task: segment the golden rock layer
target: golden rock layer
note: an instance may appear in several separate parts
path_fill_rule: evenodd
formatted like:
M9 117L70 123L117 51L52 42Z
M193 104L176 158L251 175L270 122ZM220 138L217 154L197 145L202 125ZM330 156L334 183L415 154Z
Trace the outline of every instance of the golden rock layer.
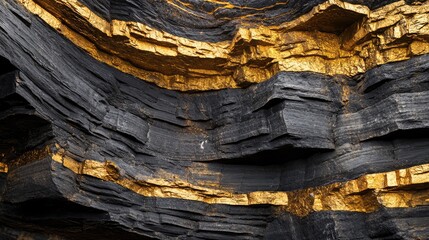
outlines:
M233 40L213 43L194 40L176 36L150 27L142 23L137 22L114 20L110 22L98 16L78 0L16 0L30 12L38 16L77 46L83 49L96 59L120 70L146 81L152 82L163 88L185 91L192 90L198 91L241 87L264 81L280 71L311 71L331 75L341 74L351 76L364 72L378 65L408 59L413 56L429 53L429 1L418 5L408 5L403 1L396 2L372 11L365 6L346 3L339 0L329 0L317 6L310 12L292 21L276 26L258 26L242 24Z
M0 162L0 173L7 173L8 171L8 165L4 163Z
M11 171L28 161L28 155L35 161L48 157L62 165L76 174L90 176L105 181L113 182L138 194L147 197L174 198L204 202L210 204L222 204L248 206L249 205L266 204L278 206L280 211L287 211L299 216L305 216L313 212L330 210L335 211L345 211L368 212L376 211L379 207L394 208L403 208L429 205L429 164L425 164L387 172L368 174L346 182L337 182L332 184L293 191L259 191L247 193L236 193L232 190L216 186L211 183L211 187L193 184L172 173L159 172L157 178L146 178L136 179L129 176L125 169L121 169L112 161L85 160L80 162L68 156L66 151L56 144L55 146L48 146L43 149L29 152L9 163ZM8 166L4 163L0 163L0 171L7 172Z

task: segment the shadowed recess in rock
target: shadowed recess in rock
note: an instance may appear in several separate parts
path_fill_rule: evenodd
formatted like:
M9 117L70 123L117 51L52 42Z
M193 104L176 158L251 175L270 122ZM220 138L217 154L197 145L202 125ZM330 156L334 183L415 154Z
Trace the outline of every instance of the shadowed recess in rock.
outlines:
M428 202L429 56L427 52L427 3L372 1L365 6L333 1L314 6L310 1L304 15L297 14L292 21L266 26L256 25L238 29L233 41L211 42L185 38L129 20L102 19L74 1L26 1L6 0L0 4L0 52L2 69L0 83L0 239L265 239L428 239ZM149 75L142 77L134 72L124 73L116 57L125 61L124 55L142 57L148 72L156 64L168 77L165 86L179 91L164 88ZM209 1L207 8L216 3L239 5L249 13L254 8L266 8L267 12L283 9L281 1L272 9L262 1ZM307 58L307 63L285 58L284 65L320 67L323 70L274 66L272 58L283 59L277 51L288 51L288 47L294 47L289 54ZM219 76L218 82L198 84L176 75L176 71L211 81L208 75ZM190 7L203 1L149 1L140 4L163 3ZM120 5L121 1L99 1L96 8L111 16L111 4ZM270 72L264 75L247 74L252 66ZM147 55L138 47L143 42L156 50ZM222 72L198 72L193 66L217 69ZM336 72L349 66L366 66L353 71ZM234 83L225 78L230 73L241 80ZM350 58L364 59L365 64L357 65ZM230 68L222 63L225 59L236 64ZM106 63L100 56L109 58L117 65ZM330 24L348 18L343 25ZM234 86L241 88L204 91ZM316 22L326 23L321 28Z
M308 1L304 4L297 0L287 1L269 1L265 0L251 1L244 0L238 1L197 1L193 0L151 1L130 1L124 2L120 1L102 0L95 1L81 0L84 4L97 14L108 20L118 19L119 20L140 22L148 25L154 28L180 36L198 40L209 41L216 41L231 40L235 34L236 30L242 23L252 25L256 24L267 25L276 25L293 20L307 13L314 7L324 2L323 0L316 0ZM348 0L349 3L364 5L371 9L376 9L397 1L397 0L372 1ZM342 18L346 24L350 16ZM406 3L411 4L419 1L409 1Z
M329 75L344 75L353 76L379 65L408 59L413 56L429 53L428 33L429 27L427 16L429 11L428 2L411 6L403 1L394 2L373 10L363 5L357 5L339 0L323 2L313 7L310 11L290 21L284 21L274 25L247 24L241 23L237 28L232 39L218 42L208 42L181 37L138 22L119 20L107 20L93 13L90 9L76 1L63 0L59 1L17 1L30 12L39 17L58 32L98 60L127 73L146 81L152 82L163 88L185 91L199 91L230 88L238 88L265 81L281 71L309 71L323 73ZM167 3L163 1L144 1L141 3Z

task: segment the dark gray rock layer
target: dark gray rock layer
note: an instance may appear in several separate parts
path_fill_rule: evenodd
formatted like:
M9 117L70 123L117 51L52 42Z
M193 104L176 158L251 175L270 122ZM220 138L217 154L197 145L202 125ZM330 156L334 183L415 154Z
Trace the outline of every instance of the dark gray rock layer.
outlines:
M326 1L327 0L315 0L307 1L303 4L302 0L283 0L279 1L265 0L250 1L246 0L237 0L220 2L212 1L184 0L186 1L169 1L165 0L157 1L143 1L131 0L127 1L113 0L80 0L83 3L99 15L108 20L113 19L135 21L144 23L154 28L180 36L198 40L214 42L232 39L238 27L243 24L251 24L278 25L284 22L290 21L308 12L314 7ZM397 0L370 1L366 0L345 0L344 2L364 5L371 9L375 9L397 1ZM408 1L406 2L410 4L417 1ZM228 7L227 4L232 4L233 7ZM346 17L343 21L348 21Z
M40 240L55 237L69 239L151 239L262 239L428 239L428 207L404 209L383 209L369 214L346 212L320 212L301 218L282 212L272 206L232 206L174 199L144 197L112 183L85 176L79 176L48 158L37 161L14 163L14 159L26 151L37 149L49 144L58 143L77 161L89 159L114 161L129 178L158 177L161 171L173 173L194 184L214 182L237 193L256 191L287 191L352 179L367 173L389 171L429 162L429 107L429 56L425 55L406 61L384 65L352 78L341 76L330 77L312 73L280 73L264 83L240 89L195 93L187 93L165 90L120 72L94 60L35 17L27 15L14 1L5 1L0 7L0 51L2 70L0 80L0 149L2 161L11 165L9 172L0 174L0 239L12 239L28 235Z

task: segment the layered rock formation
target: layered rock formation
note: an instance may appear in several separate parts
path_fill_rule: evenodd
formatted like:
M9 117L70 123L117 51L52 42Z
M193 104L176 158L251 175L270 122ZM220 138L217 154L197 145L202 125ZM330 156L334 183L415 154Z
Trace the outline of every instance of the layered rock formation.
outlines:
M0 239L425 239L429 238L429 31L429 4L425 1L240 1L209 1L3 0L0 7Z

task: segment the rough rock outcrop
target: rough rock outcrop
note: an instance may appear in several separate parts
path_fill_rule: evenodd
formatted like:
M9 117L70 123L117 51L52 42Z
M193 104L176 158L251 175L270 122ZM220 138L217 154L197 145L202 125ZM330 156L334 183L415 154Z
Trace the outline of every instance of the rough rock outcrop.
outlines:
M425 1L304 1L212 1L4 0L0 7L0 239L425 239L429 238L429 4Z

